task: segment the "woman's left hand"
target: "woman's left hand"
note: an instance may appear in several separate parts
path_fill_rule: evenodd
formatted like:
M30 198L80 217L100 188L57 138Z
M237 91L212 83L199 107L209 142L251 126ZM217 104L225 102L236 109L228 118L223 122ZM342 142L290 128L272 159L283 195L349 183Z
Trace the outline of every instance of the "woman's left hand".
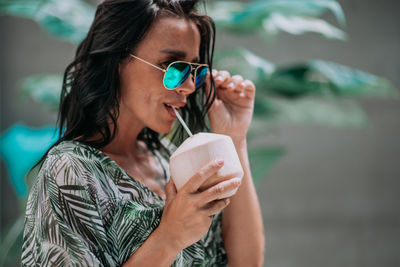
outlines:
M212 73L216 86L216 98L208 113L210 121L211 130L215 133L225 134L230 136L234 139L243 139L245 138L252 119L255 95L255 85L249 80L244 80L242 76L238 75L231 76L229 72L223 70L221 71L213 70Z

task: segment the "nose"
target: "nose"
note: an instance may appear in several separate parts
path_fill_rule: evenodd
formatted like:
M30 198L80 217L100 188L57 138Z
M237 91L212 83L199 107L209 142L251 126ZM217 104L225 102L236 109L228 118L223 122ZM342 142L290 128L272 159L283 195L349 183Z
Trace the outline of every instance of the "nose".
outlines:
M176 89L174 90L178 93L182 95L189 95L195 91L195 83L193 74L191 73L187 79L186 79L184 83L183 83Z

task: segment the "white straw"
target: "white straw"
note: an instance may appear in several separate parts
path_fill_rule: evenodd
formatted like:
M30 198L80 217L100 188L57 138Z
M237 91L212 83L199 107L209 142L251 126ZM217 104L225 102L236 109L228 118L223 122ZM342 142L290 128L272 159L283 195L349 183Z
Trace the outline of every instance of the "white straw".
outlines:
M193 135L189 129L186 124L183 120L179 113L176 111L175 107L172 107L172 108L181 124L184 128L190 137L193 136Z

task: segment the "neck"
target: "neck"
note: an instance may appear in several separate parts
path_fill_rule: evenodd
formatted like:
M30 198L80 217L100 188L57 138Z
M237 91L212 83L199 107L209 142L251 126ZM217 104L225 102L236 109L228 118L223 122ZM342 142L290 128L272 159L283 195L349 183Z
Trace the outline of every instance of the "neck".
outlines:
M137 120L133 120L127 116L124 116L122 112L117 120L117 130L114 139L107 145L101 149L105 153L119 157L130 158L135 158L140 155L143 150L143 144L139 144L137 137L144 127L144 125L141 125Z

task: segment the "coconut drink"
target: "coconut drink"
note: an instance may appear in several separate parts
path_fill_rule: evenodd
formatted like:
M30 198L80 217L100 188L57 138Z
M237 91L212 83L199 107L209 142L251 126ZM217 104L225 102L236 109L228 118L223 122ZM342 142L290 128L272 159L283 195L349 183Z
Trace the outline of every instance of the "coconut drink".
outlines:
M193 135L184 123L179 114L174 109L179 119L190 136L182 143L170 157L170 174L178 191L198 170L199 170L212 160L220 159L224 160L224 164L214 176L210 177L204 182L200 188L200 191L204 190L222 181L234 178L238 178L242 179L244 173L232 139L226 135L210 133L200 133ZM229 197L235 194L237 190L237 188L221 196L219 199Z

